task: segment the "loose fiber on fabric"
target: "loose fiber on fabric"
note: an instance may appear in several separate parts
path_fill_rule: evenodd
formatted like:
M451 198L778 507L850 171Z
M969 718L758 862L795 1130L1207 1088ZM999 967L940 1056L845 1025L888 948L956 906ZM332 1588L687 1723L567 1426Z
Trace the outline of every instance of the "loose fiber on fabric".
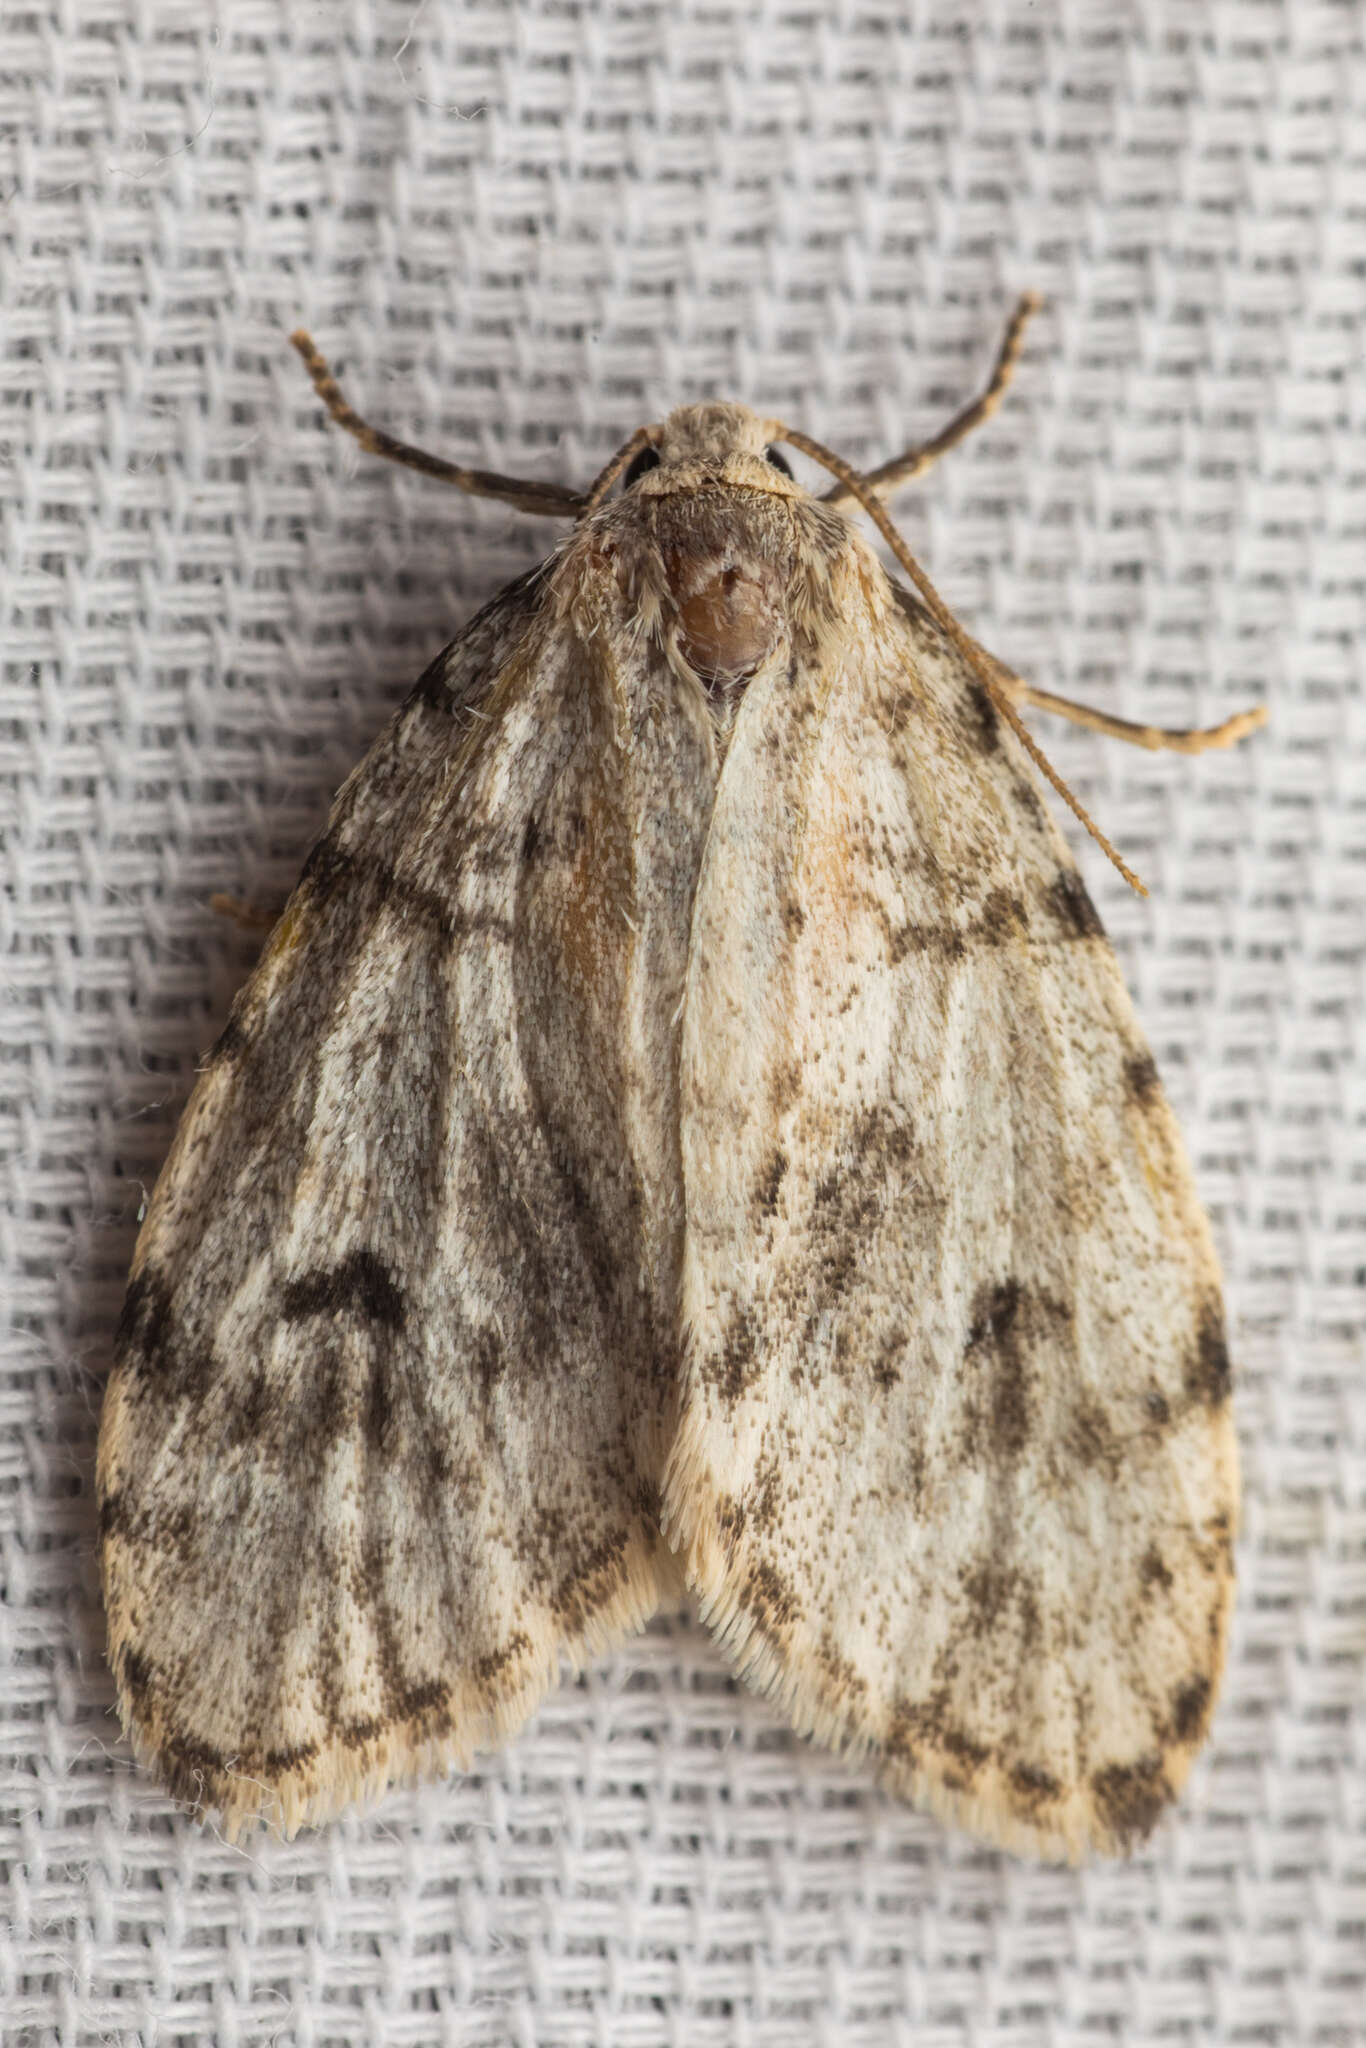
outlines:
M0 0L0 430L6 1331L0 1397L0 2036L31 2044L287 2042L699 2048L1201 2041L1346 2044L1362 2038L1366 1989L1366 766L1361 657L1366 507L1366 45L1353 0L806 8L517 4L200 5L198 0ZM256 945L208 901L280 902L351 763L445 639L562 531L381 465L326 426L286 336L308 325L367 418L458 461L582 486L634 426L700 396L743 400L869 465L938 428L980 387L1011 304L1026 287L1046 298L1003 409L897 505L906 536L969 631L1032 682L1150 723L1204 725L1265 701L1270 727L1228 755L1143 755L1033 717L1052 759L1152 891L1141 902L1074 836L1185 1134L1225 1268L1245 1490L1232 1658L1210 1745L1155 1839L1132 1863L1049 1871L984 1851L787 1734L681 1609L553 1695L520 1738L473 1770L296 1838L229 1845L166 1800L117 1732L95 1561L93 1440L139 1209Z

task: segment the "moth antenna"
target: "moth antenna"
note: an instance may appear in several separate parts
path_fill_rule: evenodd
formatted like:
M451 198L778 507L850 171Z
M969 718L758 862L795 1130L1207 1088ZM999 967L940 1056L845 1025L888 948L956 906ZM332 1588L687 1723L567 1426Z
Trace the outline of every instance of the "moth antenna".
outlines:
M637 452L650 444L651 428L641 427L620 447L593 481L581 502L580 517L585 517L596 509Z
M880 497L884 499L929 469L942 456L995 413L1014 376L1028 322L1044 303L1041 295L1029 291L1020 297L1008 323L987 387L928 442L912 447L864 474L863 482ZM847 487L838 484L827 493L825 502L839 504L849 495Z
M774 434L825 467L868 514L924 600L927 609L987 691L993 705L1011 727L1042 774L1137 894L1145 897L1148 892L1042 752L970 636L961 627L907 547L883 505L854 468L822 444L797 431L782 426Z
M577 517L584 508L584 497L558 484L512 477L459 466L401 441L364 421L345 399L327 361L304 329L294 331L288 338L306 365L315 390L331 417L368 451L471 494L495 499L524 512L547 517Z

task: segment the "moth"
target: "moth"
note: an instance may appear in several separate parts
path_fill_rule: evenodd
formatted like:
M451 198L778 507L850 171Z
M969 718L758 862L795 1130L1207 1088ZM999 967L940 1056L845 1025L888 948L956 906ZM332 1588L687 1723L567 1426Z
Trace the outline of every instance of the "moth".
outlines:
M883 502L996 407L1033 302L1021 302L986 390L935 439L862 476L807 436L734 404L690 404L632 435L586 494L449 465L365 425L305 334L293 337L331 414L366 446L470 492L574 523L541 566L502 589L435 660L346 784L191 1096L140 1233L102 1419L98 1464L103 1582L119 1708L139 1758L234 1835L258 1818L286 1832L510 1738L559 1676L638 1629L683 1580L739 1673L801 1732L875 1767L891 1790L1011 1850L1053 1860L1129 1850L1178 1791L1209 1726L1229 1629L1238 1484L1219 1270L1179 1134L1094 907L1039 791L1041 757L1019 714L1034 704L1152 747L1224 745L1261 722L1253 711L1205 733L1136 728L1028 687L967 636L898 537ZM834 478L822 498L795 481L780 443L807 453ZM854 520L876 525L908 579L894 580Z

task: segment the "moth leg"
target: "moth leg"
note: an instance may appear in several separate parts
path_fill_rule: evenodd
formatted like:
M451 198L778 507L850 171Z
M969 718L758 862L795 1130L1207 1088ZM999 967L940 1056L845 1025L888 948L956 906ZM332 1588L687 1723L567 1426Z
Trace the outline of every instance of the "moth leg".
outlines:
M866 474L862 481L880 498L885 498L918 476L996 411L1013 377L1027 323L1043 302L1039 295L1028 292L1020 298L1008 323L989 382L980 395L966 407L932 440L913 447ZM841 503L854 495L840 483L824 494L828 503Z
M1029 684L979 648L991 670L992 679L1019 710L1030 707L1052 712L1086 729L1153 751L1167 750L1193 754L1229 747L1266 724L1268 715L1265 705L1251 707L1210 728L1172 729L1129 721Z
M472 494L492 498L529 513L546 516L575 517L584 509L584 498L563 486L461 467L397 439L360 418L345 399L327 363L307 332L299 329L288 337L305 363L315 389L332 418L369 451Z

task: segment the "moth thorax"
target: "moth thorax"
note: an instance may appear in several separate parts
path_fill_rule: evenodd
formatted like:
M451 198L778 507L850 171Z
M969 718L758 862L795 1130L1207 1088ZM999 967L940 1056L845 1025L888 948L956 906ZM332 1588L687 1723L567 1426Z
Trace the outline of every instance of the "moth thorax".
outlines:
M664 550L665 570L674 605L677 646L684 659L706 685L724 688L749 679L773 650L783 632L782 578L775 564L731 550L697 553L681 547Z

